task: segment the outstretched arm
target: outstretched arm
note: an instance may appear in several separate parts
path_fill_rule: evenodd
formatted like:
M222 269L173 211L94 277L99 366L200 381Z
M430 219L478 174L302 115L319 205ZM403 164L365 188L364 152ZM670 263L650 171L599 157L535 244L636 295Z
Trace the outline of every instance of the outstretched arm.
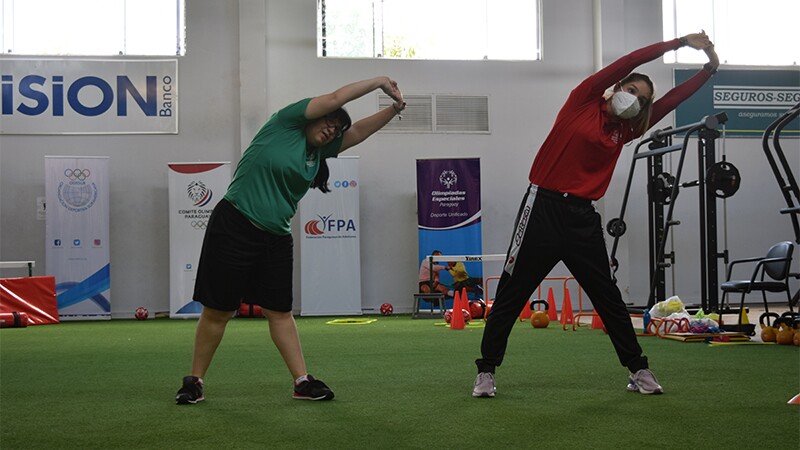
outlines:
M324 116L340 108L352 100L359 98L374 90L379 88L397 102L402 103L402 95L399 90L396 82L388 77L383 76L356 82L344 86L330 93L314 97L309 103L306 109L305 116L308 119L316 119Z
M719 65L719 59L712 44L702 48L708 56L709 60L700 71L691 78L680 85L672 89L661 98L654 103L650 122L651 126L661 120L664 116L673 110L681 103L691 96L707 82L716 71Z
M404 109L406 105L402 98L401 94L398 101L372 115L355 122L344 134L341 148L339 153L362 142L383 127Z
M678 49L684 46L689 46L696 49L704 49L712 45L706 34L702 33L693 33L680 38L654 44L634 51L618 59L589 77L580 84L573 92L578 98L593 99L598 95L621 80L641 65L656 59L668 51Z

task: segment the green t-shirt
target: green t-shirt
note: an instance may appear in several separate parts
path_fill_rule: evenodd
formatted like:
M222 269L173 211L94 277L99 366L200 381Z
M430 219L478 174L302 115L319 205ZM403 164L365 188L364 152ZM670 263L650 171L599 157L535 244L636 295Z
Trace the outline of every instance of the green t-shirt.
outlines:
M338 137L324 147L312 149L311 154L307 152L307 142L305 134L305 126L312 121L304 117L305 111L311 99L307 98L285 107L273 115L258 132L242 156L224 198L235 205L249 220L259 227L274 234L285 235L291 233L290 222L296 211L298 203L308 190L319 169L320 158L337 157L343 138Z

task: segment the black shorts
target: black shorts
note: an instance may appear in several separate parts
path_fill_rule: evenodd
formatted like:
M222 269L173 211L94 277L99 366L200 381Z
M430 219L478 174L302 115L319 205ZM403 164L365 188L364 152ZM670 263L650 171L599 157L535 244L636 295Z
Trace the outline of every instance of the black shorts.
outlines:
M269 310L287 312L292 310L293 239L291 235L276 235L258 228L227 200L222 199L214 209L205 232L195 285L193 299L207 307L224 311L238 310L241 302L258 305Z

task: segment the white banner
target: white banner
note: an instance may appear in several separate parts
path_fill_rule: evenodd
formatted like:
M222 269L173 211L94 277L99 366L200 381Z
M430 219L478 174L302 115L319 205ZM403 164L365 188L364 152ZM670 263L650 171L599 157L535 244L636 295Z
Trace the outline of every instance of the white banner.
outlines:
M46 217L46 273L55 277L58 307L61 320L111 319L109 224L109 200L108 157L73 157L45 156L45 180L47 212Z
M203 306L192 299L197 268L204 236L208 221L214 207L224 195L231 180L231 170L229 161L220 163L170 163L168 179L169 191L170 293L170 318L198 318Z
M20 59L3 57L0 66L1 87L0 92L0 134L178 134L178 60L109 60L43 58L39 59Z
M362 315L361 292L359 198L358 157L341 157L327 159L330 170L329 186L332 192L325 194L316 189L311 189L300 202L301 244L301 316L322 315Z

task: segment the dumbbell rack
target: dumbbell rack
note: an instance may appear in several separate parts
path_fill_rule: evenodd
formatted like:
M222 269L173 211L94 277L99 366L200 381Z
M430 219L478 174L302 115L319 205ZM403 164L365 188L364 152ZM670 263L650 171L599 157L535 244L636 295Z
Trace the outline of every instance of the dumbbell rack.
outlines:
M647 305L648 309L666 298L666 271L675 261L674 252L666 253L666 244L671 227L679 225L680 221L672 219L675 202L681 187L699 186L701 283L701 308L705 311L715 311L718 307L719 292L718 259L722 257L727 264L727 250L718 251L716 194L706 183L706 169L716 164L715 141L720 135L716 128L728 120L725 112L712 116L707 116L697 123L677 128L670 128L654 131L649 138L642 140L635 149L619 217L608 222L607 230L614 239L610 260L615 273L618 268L618 263L615 257L619 239L626 229L623 219L630 191L635 164L640 158L648 161L648 175L647 179L650 269L650 289ZM681 176L688 145L688 139L694 133L698 133L698 180L681 184ZM680 151L680 156L676 175L672 178L663 173L663 155ZM673 145L671 137L679 133L685 133L681 144ZM647 144L649 151L640 152L640 148Z

